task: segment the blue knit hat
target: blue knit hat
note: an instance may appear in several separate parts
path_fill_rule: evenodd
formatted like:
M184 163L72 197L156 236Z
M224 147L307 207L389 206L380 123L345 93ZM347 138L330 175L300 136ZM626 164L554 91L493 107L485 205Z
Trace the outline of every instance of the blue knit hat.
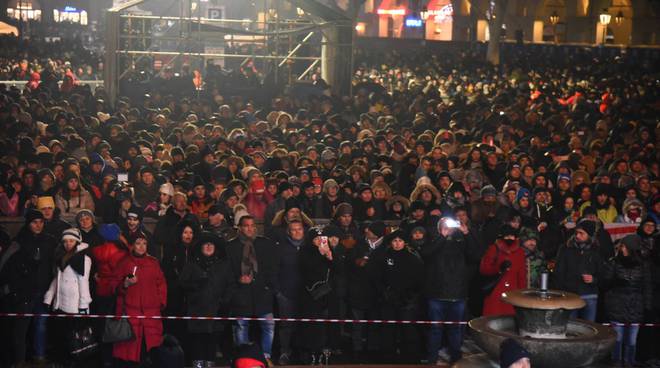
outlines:
M102 224L99 229L99 232L102 237L107 241L115 241L119 240L120 233L121 231L118 225L114 223L109 223L111 224Z
M521 198L525 197L529 198L530 196L530 192L528 189L524 188L520 188L517 193L516 198L516 202L519 202Z

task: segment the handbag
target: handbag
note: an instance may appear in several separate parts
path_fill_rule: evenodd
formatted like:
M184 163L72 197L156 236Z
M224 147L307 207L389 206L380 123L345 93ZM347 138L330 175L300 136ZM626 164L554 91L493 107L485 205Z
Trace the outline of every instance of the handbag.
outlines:
M79 359L92 355L98 350L98 343L95 335L92 326L88 325L83 327L75 329L70 333L69 344L69 351L72 357Z
M127 318L112 318L106 320L105 323L103 335L102 340L105 343L111 343L122 342L131 340L135 337L130 323ZM126 315L125 299L124 301L122 314Z
M314 283L311 288L306 288L309 293L314 301L317 301L329 294L332 290L332 286L329 282L330 269L328 269L326 275L326 280Z

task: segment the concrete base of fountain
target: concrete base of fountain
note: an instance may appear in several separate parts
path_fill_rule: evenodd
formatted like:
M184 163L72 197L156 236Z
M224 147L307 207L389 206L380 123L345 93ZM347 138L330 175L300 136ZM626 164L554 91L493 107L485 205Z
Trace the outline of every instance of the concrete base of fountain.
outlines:
M616 334L612 328L583 320L568 320L566 327L565 337L557 338L538 338L519 335L515 318L511 316L490 316L475 319L469 322L472 337L477 345L483 349L493 360L497 361L499 356L501 343L508 338L513 338L530 352L533 367L548 368L554 368L558 367L567 368L592 366L608 357L615 343Z

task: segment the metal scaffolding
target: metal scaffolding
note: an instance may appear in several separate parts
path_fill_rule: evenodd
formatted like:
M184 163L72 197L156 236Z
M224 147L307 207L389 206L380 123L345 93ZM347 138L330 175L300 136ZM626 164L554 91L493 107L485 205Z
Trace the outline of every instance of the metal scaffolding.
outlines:
M203 67L209 59L226 61L237 60L242 68L248 61L260 64L264 73L274 80L276 85L290 84L305 79L320 69L321 76L337 93L346 93L350 87L350 76L353 53L353 39L354 21L340 11L326 6L315 0L264 0L263 11L252 19L214 19L201 16L201 10L194 15L191 1L180 1L181 9L180 16L132 14L131 9L150 0L132 0L106 11L106 40L104 85L109 97L113 103L119 95L120 80L140 64L158 57L165 58L163 64L159 66L161 71L167 66L180 64L185 60L194 60ZM226 52L224 48L208 48L209 44L236 45L249 45L250 52ZM286 17L286 12L280 12L284 1L289 2L288 7L294 6L297 15ZM167 29L155 31L154 24L165 24ZM293 63L297 63L298 70L294 72Z

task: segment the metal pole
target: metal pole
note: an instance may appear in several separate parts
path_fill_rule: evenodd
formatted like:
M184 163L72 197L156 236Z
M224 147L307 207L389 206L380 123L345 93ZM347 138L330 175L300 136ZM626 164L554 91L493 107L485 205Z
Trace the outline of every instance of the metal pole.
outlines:
M302 46L305 42L309 40L309 38L315 33L312 31L291 51L289 53L278 65L278 67L280 67L286 63L288 59L296 53Z
M297 80L301 80L317 65L320 59L317 59L299 76Z
M128 50L118 50L114 52L117 54L132 55L180 55L191 56L195 55L212 58L210 57L219 58L217 57L235 58L249 58L254 56L249 55L239 54L213 53L200 53L178 52L170 51L172 52L162 51L150 51ZM270 60L274 60L281 59L283 56L273 55L265 55L261 56L255 55L254 58L260 58ZM317 60L321 58L317 57L313 57L293 56L288 59L293 60Z

